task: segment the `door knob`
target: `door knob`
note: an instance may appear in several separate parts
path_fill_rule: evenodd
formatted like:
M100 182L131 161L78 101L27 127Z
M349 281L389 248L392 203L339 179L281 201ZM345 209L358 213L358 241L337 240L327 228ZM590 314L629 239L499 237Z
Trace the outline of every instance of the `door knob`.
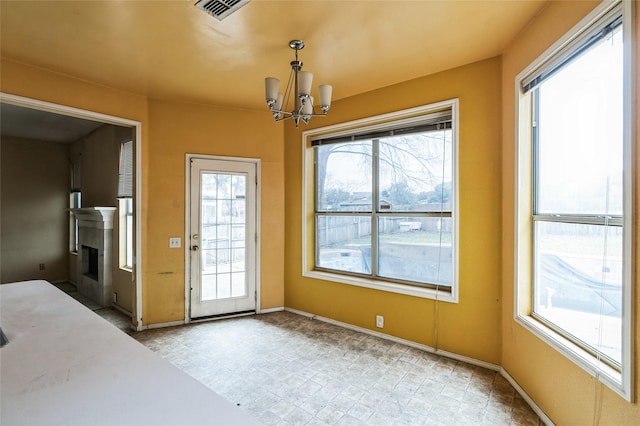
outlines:
M191 250L196 251L200 248L199 247L198 245L193 245L191 249Z

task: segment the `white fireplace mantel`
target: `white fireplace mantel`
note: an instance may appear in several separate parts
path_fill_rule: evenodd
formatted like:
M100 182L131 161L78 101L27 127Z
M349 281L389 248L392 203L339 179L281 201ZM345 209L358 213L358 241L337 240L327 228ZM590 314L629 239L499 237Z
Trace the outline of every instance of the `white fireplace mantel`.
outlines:
M103 229L113 229L113 219L116 211L116 207L86 207L84 208L77 208L69 209L72 211L79 222L94 222L94 224L86 223L79 225L83 225Z
M79 293L95 301L102 307L110 306L113 298L112 275L112 259L113 223L116 207L86 207L70 209L78 221L78 255L77 260L78 274L77 285Z

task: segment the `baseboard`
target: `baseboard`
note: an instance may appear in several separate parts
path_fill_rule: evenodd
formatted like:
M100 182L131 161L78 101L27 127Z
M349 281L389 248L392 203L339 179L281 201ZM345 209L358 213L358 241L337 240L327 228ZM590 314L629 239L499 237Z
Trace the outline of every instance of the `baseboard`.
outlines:
M443 356L470 364L489 369L497 372L501 372L501 366L461 355L435 348L422 344L400 338L376 331L342 322L286 307L285 310L289 312L335 325L391 341L428 352L434 354Z
M208 318L177 321L161 323L156 323L147 325L143 325L139 331L147 329L151 329L169 327L187 324L190 323L197 323L210 321L222 319L227 319L237 317L254 315L254 313L244 313L237 315L233 315L224 316L216 318ZM286 309L283 307L276 307L272 308L262 309L255 314L264 314L283 311ZM117 306L113 305L114 309ZM132 313L127 313L130 315Z
M280 312L285 310L286 309L282 306L280 307L268 308L264 309L260 309L256 312L259 314L266 314L276 312Z
M160 328L177 326L179 325L183 325L186 323L183 321L171 321L173 322L156 323L152 324L142 325L141 330L152 329Z
M434 354L440 355L448 358L485 368L498 372L507 380L547 426L554 426L554 423L517 383L502 366L495 364L479 360L462 355L434 348L427 345L421 344L393 336L357 326L294 309L285 307L285 311L338 326L398 343Z
M114 304L111 305L112 308L130 317L132 317L132 313L123 308L118 305L114 303Z
M550 426L556 425L553 422L542 410L515 380L505 369L501 367L500 373L515 389L520 395L529 405L532 409L540 418L545 425Z

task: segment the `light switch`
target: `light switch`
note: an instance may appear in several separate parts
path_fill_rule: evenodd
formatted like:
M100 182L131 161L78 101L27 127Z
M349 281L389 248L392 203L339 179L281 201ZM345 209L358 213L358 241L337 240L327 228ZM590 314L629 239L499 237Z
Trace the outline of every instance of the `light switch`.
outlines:
M181 238L179 237L170 237L169 240L169 247L172 248L180 248L181 246Z

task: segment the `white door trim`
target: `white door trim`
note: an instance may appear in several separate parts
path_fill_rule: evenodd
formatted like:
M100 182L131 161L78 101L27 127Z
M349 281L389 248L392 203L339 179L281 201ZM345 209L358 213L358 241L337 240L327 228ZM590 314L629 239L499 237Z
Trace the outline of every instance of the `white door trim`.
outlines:
M141 214L142 198L142 149L141 122L72 107L0 92L0 103L4 103L49 112L116 125L135 128L135 147L136 151L135 180L135 220L136 242L134 257L135 284L136 330L140 332L143 328L142 321L143 316L142 309L142 222Z
M200 154L193 154L187 153L185 157L185 226L183 239L185 274L185 280L184 284L185 296L184 324L192 322L190 315L190 306L191 302L190 285L191 264L190 261L190 238L191 220L190 216L191 196L190 192L191 184L191 178L190 165L192 159L198 159L240 162L254 164L256 168L256 210L255 215L256 225L255 274L256 296L256 314L261 312L260 258L261 234L260 224L261 222L261 160L254 158L219 156Z

